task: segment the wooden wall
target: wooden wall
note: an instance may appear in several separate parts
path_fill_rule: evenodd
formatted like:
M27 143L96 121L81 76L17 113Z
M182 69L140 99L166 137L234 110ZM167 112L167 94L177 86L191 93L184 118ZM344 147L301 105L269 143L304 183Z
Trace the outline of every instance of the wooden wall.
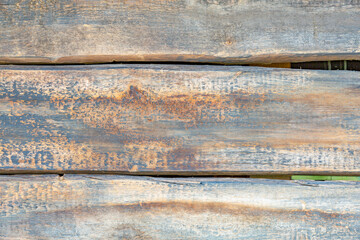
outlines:
M360 187L357 181L324 181L259 179L255 177L289 179L293 174L340 175L360 175L360 72L268 68L296 66L295 62L318 61L345 60L360 60L360 2L356 0L63 0L0 0L0 113L0 239L329 239L359 239Z

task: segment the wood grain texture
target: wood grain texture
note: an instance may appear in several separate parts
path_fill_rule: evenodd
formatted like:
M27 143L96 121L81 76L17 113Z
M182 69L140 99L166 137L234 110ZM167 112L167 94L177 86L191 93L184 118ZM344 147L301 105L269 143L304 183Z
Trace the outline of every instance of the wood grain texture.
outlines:
M159 178L108 176L96 175L86 176L65 174L65 177L49 176L0 176L0 238L5 239L358 239L360 230L360 182L351 182L284 181L280 180L208 178Z
M103 0L65 0L61 1L29 0L2 0L0 4L0 63L91 63L121 61L156 61L258 63L359 59L360 33L360 5L358 0L283 0L279 1L259 0L130 0L123 1Z
M327 174L360 174L360 150L359 139L360 73L344 71L312 71L285 69L272 69L252 67L214 66L140 65L96 65L86 66L0 66L0 168L2 172L22 170L33 171L43 170L52 171L111 171L139 173L149 172L164 173L194 173L219 172L225 174L240 173L261 174L270 172L291 174L309 172Z

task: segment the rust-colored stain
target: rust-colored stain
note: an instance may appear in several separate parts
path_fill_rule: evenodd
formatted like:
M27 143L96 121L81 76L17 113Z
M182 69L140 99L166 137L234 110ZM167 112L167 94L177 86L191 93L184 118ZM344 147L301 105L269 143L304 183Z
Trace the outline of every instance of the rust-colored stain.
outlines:
M80 219L88 219L98 212L113 212L114 214L124 212L132 215L136 215L139 213L149 213L161 215L169 215L181 217L187 214L194 215L203 214L235 216L241 218L246 221L251 222L264 223L272 221L274 217L281 219L288 219L291 215L295 218L309 221L321 219L325 221L331 221L335 219L344 219L352 215L351 214L345 213L328 212L314 209L310 210L289 209L281 208L275 208L261 207L237 203L215 202L185 201L173 201L157 201L122 204L109 204L98 206L69 208L65 210L57 211L58 210L36 213L39 215L50 215L63 212L72 212Z
M163 136L160 129L149 129L135 130L142 127L141 122L132 126L133 122L143 119L151 122L162 120L183 122L186 128L197 128L208 121L214 121L218 123L229 121L228 117L224 114L208 115L213 112L234 109L253 109L265 101L265 95L258 95L254 97L245 92L241 92L224 95L206 94L199 94L165 95L143 90L131 84L126 91L103 93L98 97L83 99L64 98L52 96L50 102L61 114L68 114L74 119L79 120L87 126L96 129L100 129L107 134L122 136L121 145L113 146L113 149L124 149L123 153L94 151L91 146L84 144L79 144L66 138L63 134L54 130L39 129L34 126L34 120L27 119L21 123L30 128L32 137L47 136L47 139L28 142L18 146L11 144L3 144L3 148L14 153L20 152L22 148L28 149L33 153L31 158L21 153L17 157L18 167L25 168L36 168L40 166L43 168L60 169L84 168L91 169L126 169L130 171L136 171L140 168L153 169L166 169L170 167L174 169L194 169L203 167L208 168L212 165L208 162L206 166L195 158L199 151L194 147L187 147L181 138L167 137ZM16 115L21 116L31 103L9 101ZM9 165L15 165L10 156L5 162ZM50 126L57 123L49 120ZM132 155L132 164L127 158ZM111 149L111 142L105 146ZM98 147L102 143L95 143Z
M316 111L320 113L324 113L324 114L333 112L338 113L356 113L360 106L360 93L359 89L343 89L336 92L316 92L316 89L313 93L297 94L293 96L289 97L283 100L292 103L296 103L305 104L312 107Z
M296 214L303 214L307 217L312 218L316 215L322 218L330 220L334 218L339 218L348 214L344 214L332 212L327 212L319 210L304 210L292 209L261 207L243 204L236 203L214 202L185 201L164 201L162 202L142 202L134 204L114 205L106 206L111 208L124 209L144 210L159 211L165 211L169 213L169 214L174 213L188 212L191 213L200 213L209 212L219 214L238 215L242 215L246 216L247 220L254 221L261 221L266 215L270 215L274 216L284 214L289 214L287 215Z
M280 148L295 149L304 146L308 146L328 148L345 146L349 145L354 146L359 146L360 140L355 132L345 130L345 129L328 126L324 126L317 129L306 130L304 129L295 129L288 132L284 134L274 134L274 136L263 139L261 142L270 147L276 148Z
M149 122L161 114L161 120L181 121L186 123L185 127L195 127L202 123L210 120L218 122L226 121L229 116L219 114L208 116L213 111L224 111L232 109L250 109L260 105L264 102L266 98L265 94L254 96L244 91L241 91L226 95L204 94L190 94L174 95L168 94L166 95L158 94L140 89L136 86L130 85L126 91L115 93L112 92L110 97L101 96L93 98L89 100L81 100L81 103L75 109L76 101L68 100L70 101L58 100L52 97L52 101L58 109L67 109L74 118L81 119L87 124L93 127L101 127L108 130L114 134L129 126L124 125L124 123L116 120L124 116L131 117L129 112L136 112L136 118L146 118Z

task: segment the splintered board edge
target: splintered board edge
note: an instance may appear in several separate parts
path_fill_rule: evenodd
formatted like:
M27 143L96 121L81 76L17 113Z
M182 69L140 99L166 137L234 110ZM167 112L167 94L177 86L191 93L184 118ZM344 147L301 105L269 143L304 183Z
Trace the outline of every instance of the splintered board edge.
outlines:
M45 66L7 66L0 66L0 168L3 173L14 171L65 171L83 171L145 173L200 173L229 172L261 175L263 173L284 174L357 175L360 171L359 125L360 87L360 73L345 71L315 71L234 66L140 65Z
M254 179L204 178L161 178L88 175L66 175L62 177L44 175L38 176L18 176L0 176L0 198L2 202L0 206L0 238L5 239L119 239L230 239L238 238L251 239L303 239L322 238L357 239L360 228L360 182L292 181Z

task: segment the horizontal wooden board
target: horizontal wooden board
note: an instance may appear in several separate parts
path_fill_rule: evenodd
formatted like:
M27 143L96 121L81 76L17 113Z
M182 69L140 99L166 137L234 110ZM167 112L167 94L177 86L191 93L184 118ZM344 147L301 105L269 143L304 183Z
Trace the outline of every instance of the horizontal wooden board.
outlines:
M258 63L360 59L359 41L360 37L360 2L356 0L281 0L277 1L261 0L130 0L123 1L103 0L66 0L60 1L2 0L0 4L0 63L91 63L121 61L157 61Z
M23 170L32 171L111 171L139 173L215 173L228 174L237 173L256 174L269 173L288 174L309 172L327 174L360 174L360 111L360 73L344 71L319 71L229 66L140 65L95 65L88 66L0 66L0 168L2 172Z
M5 240L10 239L358 239L360 230L360 182L335 182L293 181L254 179L196 178L157 178L90 175L92 176L66 175L64 177L50 176L0 176L0 237Z

